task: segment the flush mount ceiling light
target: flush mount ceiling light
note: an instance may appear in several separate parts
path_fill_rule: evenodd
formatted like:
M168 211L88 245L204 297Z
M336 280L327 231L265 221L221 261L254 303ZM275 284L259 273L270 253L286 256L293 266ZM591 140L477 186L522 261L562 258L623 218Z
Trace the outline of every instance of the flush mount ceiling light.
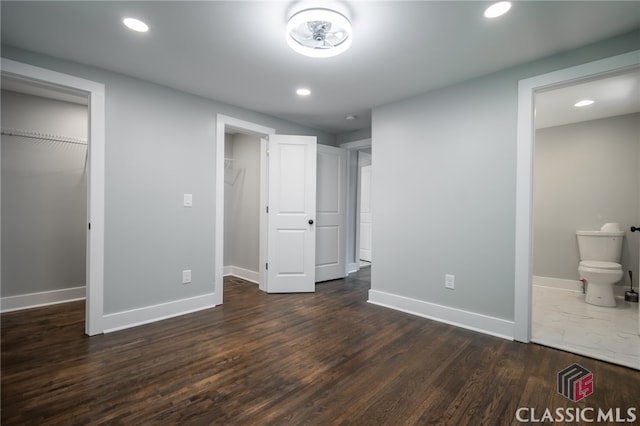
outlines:
M594 104L594 100L587 99L576 102L574 105L576 107L583 107L588 106Z
M299 88L296 90L296 94L300 96L308 96L312 93L311 92L309 89L305 88Z
M324 58L335 56L347 50L352 43L352 27L350 21L343 15L331 9L317 8L303 10L291 16L286 27L286 36L287 42L292 49L306 56Z
M500 1L502 2L495 3L488 7L484 12L484 16L488 18L495 18L503 15L509 11L511 7L511 2L507 1Z
M130 29L137 32L147 32L149 29L148 25L142 21L134 18L124 18L123 21L124 25L128 27Z

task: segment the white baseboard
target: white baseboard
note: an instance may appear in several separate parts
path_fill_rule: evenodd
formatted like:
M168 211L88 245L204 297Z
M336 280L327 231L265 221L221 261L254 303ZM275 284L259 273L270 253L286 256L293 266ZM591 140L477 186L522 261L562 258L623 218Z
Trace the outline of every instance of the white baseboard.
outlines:
M533 286L546 287L573 291L582 292L582 288L580 280L573 280L557 278L550 277L536 276L532 276L532 282Z
M259 285L259 274L258 272L234 266L224 266L223 271L223 276L234 276Z
M375 304L444 323L510 340L514 340L514 322L445 306L415 299L374 290L369 290L369 303Z
M103 315L103 332L108 333L154 322L191 313L215 307L215 292L203 295L160 304L109 314Z
M85 299L86 295L86 286L75 287L50 291L3 297L0 300L0 312L7 312L32 308L56 304Z

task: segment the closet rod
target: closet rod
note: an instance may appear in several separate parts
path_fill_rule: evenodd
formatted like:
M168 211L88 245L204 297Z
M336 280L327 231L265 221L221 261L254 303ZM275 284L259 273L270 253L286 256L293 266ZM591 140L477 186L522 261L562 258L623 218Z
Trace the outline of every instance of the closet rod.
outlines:
M52 141L75 144L83 145L87 145L88 143L87 139L58 135L36 132L27 130L2 128L1 131L2 135L23 137L44 140Z

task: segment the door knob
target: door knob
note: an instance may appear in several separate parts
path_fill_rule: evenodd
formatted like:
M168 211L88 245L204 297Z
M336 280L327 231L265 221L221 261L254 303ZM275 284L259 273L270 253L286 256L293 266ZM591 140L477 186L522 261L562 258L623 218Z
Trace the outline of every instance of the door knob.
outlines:
M309 219L308 223L311 225L313 225L314 222L313 219Z
M633 226L632 225L630 229L632 233L633 232L637 232L636 231L640 232L640 227Z

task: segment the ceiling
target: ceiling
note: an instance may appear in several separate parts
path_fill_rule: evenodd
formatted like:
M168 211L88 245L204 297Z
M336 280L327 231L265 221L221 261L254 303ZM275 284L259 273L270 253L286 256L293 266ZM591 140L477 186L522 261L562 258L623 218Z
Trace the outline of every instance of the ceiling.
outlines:
M640 112L640 67L634 69L608 76L603 76L583 82L577 83L535 94L535 128L544 128L633 113ZM575 103L587 99L595 101L592 105L581 107L574 107Z
M341 2L353 24L353 44L347 52L335 57L322 59L305 57L293 51L285 42L284 29L288 17L304 5L319 3L306 1L141 1L10 2L2 0L1 6L1 40L5 44L114 71L334 133L338 133L370 127L372 108L441 87L632 31L640 28L640 2L632 1L517 1L507 15L490 21L482 16L490 1L359 1ZM121 22L126 15L144 20L151 27L148 33L141 34L128 31ZM313 93L304 99L295 95L295 88L307 86ZM357 120L345 120L346 115L357 115Z

